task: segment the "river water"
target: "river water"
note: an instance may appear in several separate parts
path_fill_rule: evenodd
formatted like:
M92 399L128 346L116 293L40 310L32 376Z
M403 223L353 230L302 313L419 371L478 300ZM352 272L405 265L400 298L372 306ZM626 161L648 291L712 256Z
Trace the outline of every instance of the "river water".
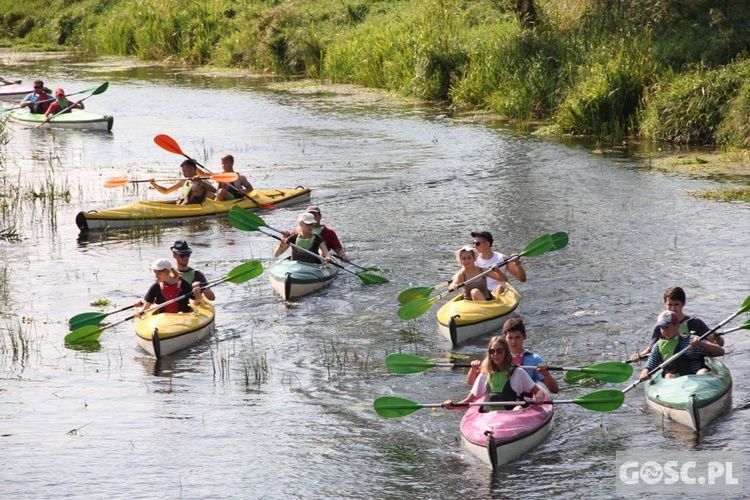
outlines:
M688 196L687 191L719 186L718 181L663 174L626 146L610 150L534 137L422 106L277 87L241 76L201 74L119 60L86 61L0 54L0 75L29 82L43 73L46 84L73 92L111 82L107 91L86 101L87 110L115 115L113 133L26 130L12 124L1 176L21 197L12 212L21 241L0 241L0 370L0 490L5 498L77 497L112 498L429 497L616 497L616 451L647 450L656 457L683 450L747 450L749 392L743 382L735 385L732 411L697 435L648 411L641 386L628 393L624 406L613 413L595 413L573 405L558 406L550 437L526 456L493 472L460 447L459 412L421 410L401 419L381 419L371 408L375 397L393 394L428 404L468 393L462 370L435 369L409 376L390 374L382 364L388 352L406 352L433 360L482 355L486 336L455 349L437 333L436 306L416 321L405 323L396 316L398 292L408 287L436 285L458 269L452 252L471 241L470 230L490 230L497 248L510 254L545 232L568 231L571 243L563 250L525 259L529 281L516 285L523 298L518 310L531 334L526 344L552 363L571 366L623 359L647 342L665 288L681 284L689 294L686 309L714 326L738 309L750 290L746 204L718 204ZM66 318L92 309L92 301L110 299L106 312L130 304L145 292L152 278L148 262L168 257L175 239L187 239L195 251L190 262L212 280L250 257L270 263L276 241L262 234L237 231L225 219L80 238L74 220L76 212L165 196L144 188L104 189L104 179L126 175L136 179L179 176L181 157L158 148L152 139L167 133L188 153L218 171L221 154L234 153L237 169L260 188L309 186L325 222L337 230L355 263L383 268L391 284L369 287L345 273L326 290L284 305L264 275L244 284L216 287L217 333L208 341L158 363L137 348L131 322L104 331L96 347L84 351L65 348ZM726 362L737 382L748 377L746 332L728 334ZM259 212L271 227L292 227L304 206ZM562 385L561 399L572 399L598 388Z

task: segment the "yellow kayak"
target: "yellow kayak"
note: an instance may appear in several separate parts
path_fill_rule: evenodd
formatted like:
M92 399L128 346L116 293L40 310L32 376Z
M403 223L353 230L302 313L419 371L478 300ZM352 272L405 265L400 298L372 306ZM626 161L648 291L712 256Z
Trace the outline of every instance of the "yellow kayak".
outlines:
M506 316L517 308L520 298L519 293L508 283L506 289L502 295L489 301L481 301L463 300L461 293L440 308L437 313L440 333L455 345L472 338L491 332L499 333Z
M95 230L116 229L157 224L178 223L190 220L225 215L234 205L247 209L256 209L264 205L272 205L278 208L309 201L310 197L310 188L299 186L295 188L256 190L251 193L252 200L246 197L220 202L208 199L199 204L177 205L174 200L168 201L141 201L118 207L84 212L79 212L76 217L76 223L82 233Z
M215 309L210 302L203 300L198 306L193 305L193 311L188 313L163 313L155 314L147 313L135 326L139 346L154 357L159 358L164 357L191 346L214 332Z

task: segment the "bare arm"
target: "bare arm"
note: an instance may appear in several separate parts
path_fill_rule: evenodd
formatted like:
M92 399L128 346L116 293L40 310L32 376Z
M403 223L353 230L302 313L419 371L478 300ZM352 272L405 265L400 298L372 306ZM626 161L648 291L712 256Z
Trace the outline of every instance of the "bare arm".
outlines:
M173 185L167 188L164 187L155 182L155 179L151 178L149 182L152 187L162 194L168 194L173 192L177 190L183 186L186 180L182 180L178 181Z

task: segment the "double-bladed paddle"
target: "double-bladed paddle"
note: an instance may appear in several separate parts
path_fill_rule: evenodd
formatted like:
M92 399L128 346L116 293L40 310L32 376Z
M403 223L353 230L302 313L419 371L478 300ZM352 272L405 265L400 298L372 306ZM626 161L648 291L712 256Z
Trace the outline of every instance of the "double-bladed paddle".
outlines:
M33 128L39 128L49 122L56 117L72 109L76 105L81 102L95 95L98 95L106 91L108 87L108 82L106 82L101 85L93 90L90 95L84 97L78 101L72 103L67 107L60 111L48 117L43 121Z
M438 289L450 286L452 281L451 279L431 287L414 287L404 290L397 295L398 302L403 305L415 300L427 298L432 293Z
M702 340L713 333L717 332L722 327L740 314L750 311L750 294L743 302L740 308L734 313L728 317L718 325L705 333L698 338ZM688 346L676 353L656 367L648 372L649 378L681 356L693 347ZM626 393L640 384L643 381L639 379L624 389L622 392ZM742 326L746 325L749 322L745 322ZM748 325L748 329L750 329L750 325Z
M154 142L163 149L169 152L180 155L195 162L197 166L207 172L211 173L206 167L193 158L184 153L177 142L172 138L165 134L161 134L154 137ZM259 198L257 194L251 195L256 191L252 191L249 193L245 193L244 196L257 204L258 206L269 209L276 209L276 207L271 204L262 202ZM217 181L221 183L226 181Z
M238 284L243 283L263 273L263 267L261 261L253 260L241 264L233 269L223 277L212 281L201 289L207 289L227 281ZM97 340L103 331L133 319L139 316L137 313L124 319L108 325L101 327L95 324L83 326L66 335L64 339L66 343L73 343ZM145 314L192 296L192 292L189 294L183 295L167 301L163 303L155 305L143 313Z
M68 97L84 93L92 92L99 87L95 87L81 91L69 94L68 93ZM27 106L16 106L8 108L0 108L0 113L2 113L14 110L20 109ZM52 102L56 100L56 98L52 97L50 98L39 101L34 102L36 103L43 103Z
M109 188L117 188L132 183L142 183L149 182L149 179L135 180L129 178L122 177L118 178L112 178L105 181L104 187ZM225 173L214 174L207 176L199 176L200 179L216 181L217 182L233 182L238 178L238 174L235 172L223 172ZM186 178L174 179L156 179L157 181L162 182L172 181L176 182L182 180Z
M577 376L571 381L575 382L581 378L588 377L607 382L618 383L626 381L631 377L633 370L632 366L618 362L605 362L596 365L577 367L547 366L548 370L555 371L567 371L566 380L571 383L567 375L572 374ZM419 373L434 367L470 367L471 363L432 362L417 356L401 353L392 353L387 356L385 360L386 367L393 373L406 374ZM524 369L536 369L536 366L520 366Z
M552 251L561 249L567 246L568 242L568 235L565 231L556 233L543 235L535 239L526 246L520 253L493 265L487 270L462 283L458 288L462 287L467 283L478 279L485 276L491 272L495 266L500 267L523 257L537 256ZM428 311L434 303L438 301L454 291L455 290L449 290L431 298L424 297L416 299L406 303L398 309L397 313L400 318L404 320L410 320L415 319Z
M264 230L254 220L252 213L237 206L233 206L229 212L228 216L230 224L235 228L246 231L257 231L275 239L282 241L281 237ZM359 272L355 272L335 262L330 262L330 264L352 274L356 275L364 284L384 284L390 282L387 279L377 275ZM322 262L326 262L324 258L315 253L291 243L288 244L293 247L302 252L313 256Z
M620 408L624 401L624 393L619 390L599 390L572 400L555 400L545 401L541 404L575 404L589 410L603 412L610 412ZM421 404L401 397L386 396L377 398L372 405L379 416L387 418L397 418L405 416L423 408L438 408L443 407L441 403ZM476 401L478 402L453 403L453 407L490 406L498 406L536 404L532 401L500 401L486 402Z
M68 322L70 330L73 331L85 326L92 325L97 325L110 315L125 311L137 307L135 303L117 310L109 312L89 312L81 313L69 319Z
M252 222L259 227L266 227L280 234L282 233L282 231L267 224L261 217L254 213L248 211L246 214L246 219ZM382 270L375 267L363 267L349 261L348 264L363 271L378 272ZM340 260L343 261L343 258L332 252L333 255ZM330 252L334 249L329 249Z

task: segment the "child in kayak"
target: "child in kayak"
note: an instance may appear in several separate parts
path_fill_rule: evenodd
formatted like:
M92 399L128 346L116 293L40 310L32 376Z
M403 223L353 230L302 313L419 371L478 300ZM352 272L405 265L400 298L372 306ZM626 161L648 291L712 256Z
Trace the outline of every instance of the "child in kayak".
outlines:
M290 236L282 238L274 253L274 257L278 257L282 254L290 247L290 243L309 251L316 255L320 254L328 262L332 262L333 258L330 253L322 237L318 234L314 234L313 227L315 224L315 218L311 213L304 212L299 215L298 220L298 228ZM292 246L292 260L317 264L321 261L313 256Z
M487 352L480 366L480 372L473 385L470 394L459 403L481 401L524 401L525 396L533 396L535 404L540 404L550 397L548 392L542 385L535 383L525 371L514 366L508 342L501 336L495 336L490 339L487 348ZM465 407L455 407L452 400L447 400L441 404L446 409L465 409ZM525 405L518 405L512 409L521 409Z
M460 285L464 284L463 296L464 300L486 301L492 299L487 283L486 277L492 277L503 283L496 286L491 292L496 296L500 296L505 290L505 286L504 282L507 282L507 277L500 271L498 265L493 265L491 272L480 278L471 280L488 269L476 266L475 263L479 253L471 246L466 246L456 251L456 259L462 267L453 277L449 288L454 291L458 289Z
M192 311L191 304L199 304L202 300L201 285L198 281L191 285L182 279L180 275L168 259L159 259L149 267L153 270L156 281L151 286L142 300L136 302L137 311L136 316L146 311L154 304L158 305L182 296L180 300L154 311L154 315L162 312L175 313ZM192 293L193 299L189 299Z
M50 104L44 114L45 118L52 117L61 113L69 113L73 109L84 109L84 103L79 101L73 103L67 99L64 91L61 87L54 91L55 101Z

